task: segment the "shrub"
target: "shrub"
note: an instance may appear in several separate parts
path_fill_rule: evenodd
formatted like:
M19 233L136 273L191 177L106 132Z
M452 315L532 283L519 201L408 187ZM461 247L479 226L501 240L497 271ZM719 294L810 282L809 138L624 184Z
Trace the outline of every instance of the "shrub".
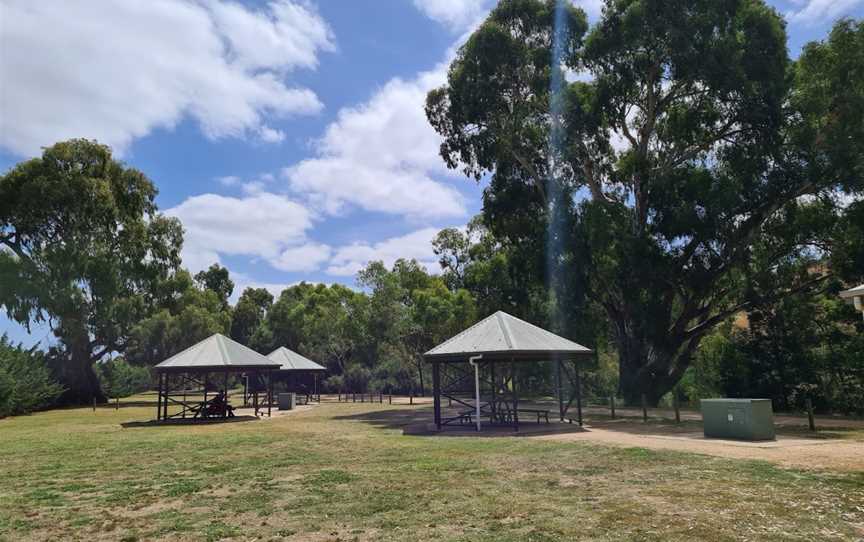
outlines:
M54 379L46 361L44 354L35 348L26 349L20 345L13 345L5 334L0 339L0 417L24 414L52 406L64 389Z
M125 397L146 391L152 387L150 369L146 367L130 365L122 356L96 365L95 369L103 391L109 397Z

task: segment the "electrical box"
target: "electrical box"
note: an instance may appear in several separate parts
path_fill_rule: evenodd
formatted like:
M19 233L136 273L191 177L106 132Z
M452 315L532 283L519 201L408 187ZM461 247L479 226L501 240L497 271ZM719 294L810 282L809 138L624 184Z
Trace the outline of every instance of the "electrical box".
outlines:
M278 400L279 410L294 410L296 403L296 398L295 393L279 393L278 396Z
M705 437L737 439L754 441L775 439L772 403L770 399L702 399L701 406Z

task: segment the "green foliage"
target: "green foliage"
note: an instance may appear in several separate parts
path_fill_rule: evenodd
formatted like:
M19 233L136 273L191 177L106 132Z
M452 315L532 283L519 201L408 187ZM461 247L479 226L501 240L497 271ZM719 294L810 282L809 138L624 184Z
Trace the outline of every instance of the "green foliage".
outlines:
M110 351L123 351L132 327L153 311L153 290L179 264L182 230L178 221L159 214L155 204L156 189L144 174L113 159L109 148L87 140L70 140L46 148L41 157L22 162L0 177L0 302L9 317L27 326L32 322L50 321L66 361L60 365L60 376L67 389L65 396L68 401L88 401L101 394L91 365Z
M230 337L242 344L250 344L251 340L262 324L267 313L272 306L274 298L270 292L263 288L249 288L245 289L233 310Z
M152 389L152 380L149 368L131 365L123 357L117 357L110 360L99 363L95 366L97 376L100 380L101 388L109 398L126 397Z
M231 315L219 294L210 289L199 289L195 284L187 271L181 270L159 284L157 290L160 309L150 316L139 321L131 330L125 354L128 361L140 365L154 365L215 333L227 334L231 323Z
M0 338L0 418L7 416L25 414L52 406L64 389L57 383L47 365L44 355L34 348L26 349L12 344L4 333Z
M217 263L214 263L206 270L198 272L194 277L197 284L203 289L214 292L222 302L223 306L227 308L229 299L234 289L234 284L230 277L228 269L221 266Z
M851 269L861 243L844 240L860 228L857 209L844 210L841 201L864 193L864 57L864 25L849 21L839 22L826 41L807 46L798 61L788 59L783 19L760 0L627 0L607 1L600 20L588 30L581 11L568 5L555 18L555 1L502 0L463 46L449 68L447 85L428 94L426 112L432 127L445 138L440 151L447 164L476 179L491 176L484 194L483 221L500 248L493 259L480 259L506 289L501 300L537 312L531 320L578 338L579 331L565 328L577 321L594 333L592 310L603 310L609 321L610 339L618 354L621 392L635 402L643 392L653 403L674 387L690 365L703 337L741 309L758 309L792 293L817 290L830 276L814 264L831 258L832 269ZM435 246L450 281L472 290L465 238L449 230ZM560 71L579 70L586 76L567 84Z

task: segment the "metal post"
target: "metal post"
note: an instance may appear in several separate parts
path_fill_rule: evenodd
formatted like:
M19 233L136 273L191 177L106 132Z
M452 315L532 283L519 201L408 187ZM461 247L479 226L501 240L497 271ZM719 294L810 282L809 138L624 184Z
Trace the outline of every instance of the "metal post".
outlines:
M440 386L440 363L437 361L433 361L433 400L434 422L439 431L441 428L441 412L440 395L441 391ZM411 398L413 405L413 390Z

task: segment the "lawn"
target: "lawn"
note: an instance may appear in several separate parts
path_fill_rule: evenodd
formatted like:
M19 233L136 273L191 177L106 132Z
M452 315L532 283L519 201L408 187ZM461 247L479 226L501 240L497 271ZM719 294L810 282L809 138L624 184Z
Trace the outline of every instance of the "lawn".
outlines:
M59 410L0 421L0 475L0 540L381 540L745 540L853 540L864 536L864 473L786 470L766 463L637 448L605 447L583 442L555 442L524 438L468 438L403 436L397 427L386 424L387 414L413 407L363 404L324 404L310 410L268 420L199 426L122 427L120 422L151 419L153 407ZM382 423L368 422L371 413Z

